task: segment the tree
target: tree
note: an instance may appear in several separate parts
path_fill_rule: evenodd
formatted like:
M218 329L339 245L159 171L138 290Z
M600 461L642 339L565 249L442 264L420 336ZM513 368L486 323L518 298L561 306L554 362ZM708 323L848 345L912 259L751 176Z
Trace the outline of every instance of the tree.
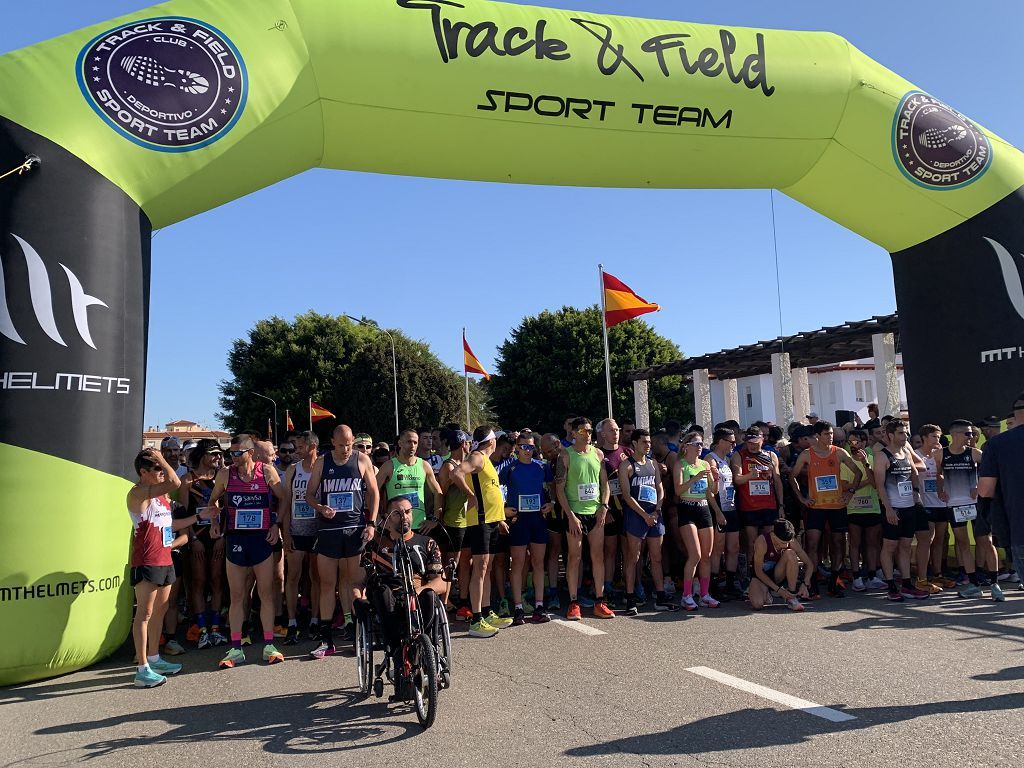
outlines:
M525 318L500 347L494 375L488 385L491 401L502 425L518 429L526 426L559 433L567 415L585 415L597 422L607 411L601 324L603 320L600 308L593 306L583 310L565 307L556 312L544 311L538 316ZM634 412L632 384L626 380L627 371L679 359L682 353L673 342L659 335L643 320L633 319L609 328L609 341L614 415L618 418L631 417ZM682 421L692 417L692 402L680 375L649 381L651 424L658 426L670 417Z
M314 427L324 439L337 423L347 423L356 431L369 432L375 440L394 441L394 421L393 376L390 339L374 327L361 326L345 318L307 312L290 323L279 316L257 322L245 339L235 339L228 356L228 366L233 378L220 383L221 422L230 430L254 429L265 432L272 405L250 393L258 392L277 401L279 430L283 430L287 408L297 429L308 428L308 398L333 411L337 419L318 422ZM460 376L442 363L425 344L410 339L392 329L396 349L400 429L430 427L451 421L465 421L464 385ZM478 391L471 396L472 416L483 421L488 415L486 400Z

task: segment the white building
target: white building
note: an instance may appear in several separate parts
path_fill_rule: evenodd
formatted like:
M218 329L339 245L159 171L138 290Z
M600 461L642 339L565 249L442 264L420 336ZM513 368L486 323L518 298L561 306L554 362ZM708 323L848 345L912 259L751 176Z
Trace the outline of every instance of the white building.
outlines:
M853 411L864 421L868 421L867 404L877 403L875 364L872 357L807 368L809 411L817 413L821 418L836 423L836 411ZM736 379L740 424L748 425L757 420L779 423L776 412L774 387L770 373ZM725 409L725 388L722 380L710 379L712 424L726 420ZM896 355L900 410L906 410L907 403L901 354ZM805 414L799 413L794 416L803 421Z

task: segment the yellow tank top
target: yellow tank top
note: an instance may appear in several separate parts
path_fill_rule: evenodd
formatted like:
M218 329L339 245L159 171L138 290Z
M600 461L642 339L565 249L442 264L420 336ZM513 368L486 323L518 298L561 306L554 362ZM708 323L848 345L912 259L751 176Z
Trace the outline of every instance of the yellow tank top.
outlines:
M484 523L494 523L503 521L505 517L505 507L497 473L492 463L487 457L483 456L483 466L481 470L471 476L471 485L477 500L477 509L467 511L466 518L466 527Z

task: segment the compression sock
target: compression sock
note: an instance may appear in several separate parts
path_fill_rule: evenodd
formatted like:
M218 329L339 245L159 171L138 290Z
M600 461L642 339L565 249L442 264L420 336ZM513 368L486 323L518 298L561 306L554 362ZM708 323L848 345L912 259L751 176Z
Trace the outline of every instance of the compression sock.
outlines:
M699 585L700 593L701 597L707 597L709 594L710 582L710 578L706 577L699 578Z
M233 648L240 650L241 648L241 640L242 636L241 632L231 632L231 643Z
M692 591L693 583L692 579L683 579L683 597L692 596Z
M274 639L274 634L272 630L270 631L264 631L263 635L264 643L267 644L272 644Z

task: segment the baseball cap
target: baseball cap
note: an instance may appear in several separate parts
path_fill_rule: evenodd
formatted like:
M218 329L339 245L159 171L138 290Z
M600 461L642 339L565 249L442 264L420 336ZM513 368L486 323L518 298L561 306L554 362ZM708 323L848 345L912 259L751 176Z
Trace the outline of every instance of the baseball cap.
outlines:
M182 447L182 450L191 450L197 447L197 442L194 440L187 440Z
M981 420L978 426L985 427L997 427L1001 426L1001 419L997 416L988 416ZM1018 398L1018 401L1024 399L1024 398Z
M161 449L169 448L174 449L180 450L182 446L181 442L177 437L171 436L166 436L161 442Z
M868 421L862 425L862 429L866 431L881 428L881 423L879 419L873 418Z
M744 439L751 439L758 438L764 436L760 428L755 426L753 426L745 431L744 435Z
M806 418L819 418L818 414L817 413L813 411L807 414L806 413Z

